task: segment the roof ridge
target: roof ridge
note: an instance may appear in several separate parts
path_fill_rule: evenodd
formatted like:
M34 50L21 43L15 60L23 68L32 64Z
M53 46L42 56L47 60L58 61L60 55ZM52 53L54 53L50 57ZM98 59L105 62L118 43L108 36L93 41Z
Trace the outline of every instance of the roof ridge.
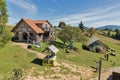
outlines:
M34 21L36 21L31 19L25 18L21 18L24 20Z

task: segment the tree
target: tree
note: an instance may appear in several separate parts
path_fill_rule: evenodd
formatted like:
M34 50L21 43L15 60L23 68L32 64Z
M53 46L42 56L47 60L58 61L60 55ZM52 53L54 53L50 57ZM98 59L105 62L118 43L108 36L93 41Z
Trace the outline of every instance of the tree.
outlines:
M115 38L120 40L120 30L118 29L115 30L116 33L114 37Z
M91 37L96 31L97 30L92 27L87 30L87 31L90 35Z
M61 28L65 27L66 25L66 23L64 22L59 22L59 23L58 27Z
M82 34L82 31L79 29L75 27L69 26L67 26L63 28L59 33L58 38L63 41L64 45L65 45L66 42L70 43L70 44L73 50L73 43L76 42L82 41L84 38Z
M118 33L119 31L119 29L115 29L115 32Z
M107 27L103 30L108 31L109 29Z
M79 28L83 31L84 31L84 27L82 21L79 23Z
M6 4L5 0L0 0L0 47L1 47L5 46L3 45L6 44L8 39L7 34L8 34L5 28L6 26L7 21L8 23L8 17Z
M107 35L110 36L110 29L108 29L108 31Z

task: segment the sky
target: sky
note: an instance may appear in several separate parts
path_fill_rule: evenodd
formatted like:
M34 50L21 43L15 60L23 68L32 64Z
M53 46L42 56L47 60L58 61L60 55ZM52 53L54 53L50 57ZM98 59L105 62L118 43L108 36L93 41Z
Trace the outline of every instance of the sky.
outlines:
M120 0L5 0L7 4L7 7L9 16L9 20L8 24L14 25L19 22L21 18L26 18L34 20L47 20L53 25L58 26L59 22L62 21L69 25L76 26L82 21L84 25L84 26L91 27L98 27L106 25L120 25Z

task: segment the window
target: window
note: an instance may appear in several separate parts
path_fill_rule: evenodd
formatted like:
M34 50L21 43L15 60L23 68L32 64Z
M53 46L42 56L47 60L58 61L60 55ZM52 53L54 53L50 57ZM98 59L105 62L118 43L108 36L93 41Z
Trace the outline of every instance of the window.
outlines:
M17 32L16 31L15 36L19 36L19 33Z
M47 27L47 24L44 25Z
M42 34L39 34L39 38L41 35Z
M39 24L39 27L42 27L42 24Z
M23 31L26 31L28 29L24 28L23 27Z
M30 36L34 36L34 34L32 33L30 33Z

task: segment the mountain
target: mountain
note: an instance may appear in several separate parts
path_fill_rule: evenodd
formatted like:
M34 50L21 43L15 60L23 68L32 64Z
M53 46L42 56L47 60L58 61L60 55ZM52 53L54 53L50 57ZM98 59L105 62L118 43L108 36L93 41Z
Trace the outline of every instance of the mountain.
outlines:
M83 29L88 29L88 27L86 26L82 26L85 28Z
M102 30L107 28L110 29L115 30L116 29L120 29L120 26L116 25L104 25L106 26L102 26L95 29Z

